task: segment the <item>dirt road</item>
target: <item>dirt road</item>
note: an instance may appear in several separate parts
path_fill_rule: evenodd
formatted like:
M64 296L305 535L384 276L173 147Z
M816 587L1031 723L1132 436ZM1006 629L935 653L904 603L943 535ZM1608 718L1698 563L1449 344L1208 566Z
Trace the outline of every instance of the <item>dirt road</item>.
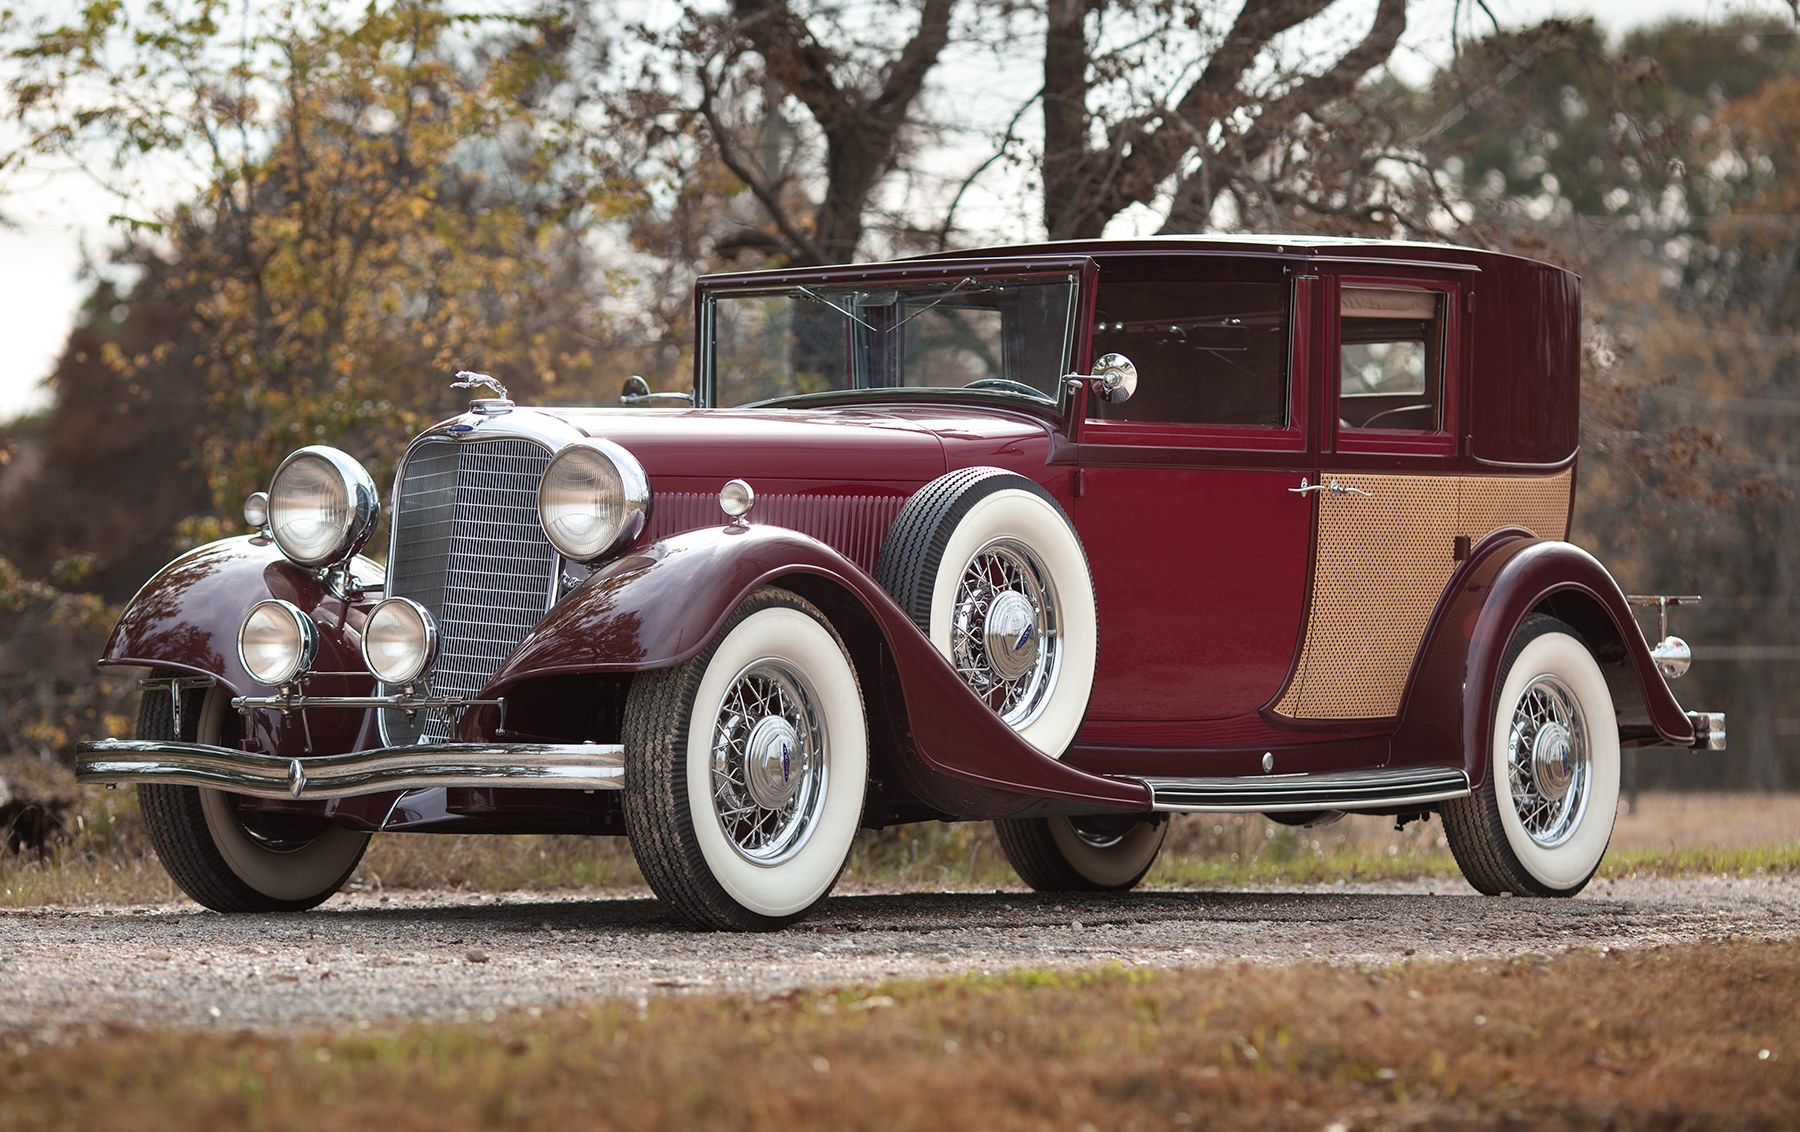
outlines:
M118 1023L283 1030L410 1017L482 1018L483 1013L590 997L699 992L777 993L794 988L1038 967L1130 966L1167 967L1322 960L1383 964L1428 957L1467 958L1712 940L1800 936L1800 877L1602 881L1574 901L1481 898L1456 881L1252 892L1143 892L1120 898L1043 897L1019 892L983 894L874 893L837 896L793 930L763 935L700 934L677 929L650 898L593 899L424 893L343 895L311 913L278 917L214 915L191 904L0 911L0 1035L49 1037Z

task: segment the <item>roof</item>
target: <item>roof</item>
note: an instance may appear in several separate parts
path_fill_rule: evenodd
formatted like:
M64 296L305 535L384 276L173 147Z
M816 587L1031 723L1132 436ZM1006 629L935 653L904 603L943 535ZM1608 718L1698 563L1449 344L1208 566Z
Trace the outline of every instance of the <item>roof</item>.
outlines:
M1543 262L1515 254L1446 243L1300 234L1255 234L1195 235L1163 235L1117 239L1088 239L1009 244L932 253L908 259L923 260L1004 257L1056 253L1101 256L1182 253L1245 253L1326 257L1420 259L1476 264L1500 259L1531 263Z

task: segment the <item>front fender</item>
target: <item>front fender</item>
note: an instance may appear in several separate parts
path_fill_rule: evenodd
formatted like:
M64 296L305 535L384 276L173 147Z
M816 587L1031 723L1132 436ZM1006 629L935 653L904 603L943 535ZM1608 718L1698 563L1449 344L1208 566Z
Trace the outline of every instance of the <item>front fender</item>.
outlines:
M233 695L266 695L275 691L249 677L237 655L237 634L246 613L256 602L270 597L288 600L310 616L319 629L319 651L315 671L347 674L364 671L357 635L365 610L333 595L314 574L289 562L269 539L245 535L208 544L181 555L146 583L125 607L98 663L105 665L133 665L213 677ZM348 749L358 730L353 712L326 711L313 721L313 739L323 749ZM323 694L368 695L373 683L364 678L317 682L311 690ZM268 734L259 737L265 750L287 750L286 725L270 721Z
M1523 620L1533 612L1545 612L1573 626L1596 652L1613 697L1623 742L1691 746L1694 728L1657 670L1623 593L1606 568L1587 551L1566 542L1534 539L1521 532L1490 539L1458 574L1438 610L1415 667L1393 753L1396 764L1447 763L1459 755L1474 787L1485 781L1493 737L1493 701L1506 651Z
M979 787L1102 808L1148 810L1150 794L1141 784L1091 775L1044 756L1025 743L973 694L907 615L870 576L830 546L791 529L755 526L702 529L664 539L601 569L546 616L500 668L482 695L495 698L527 680L556 675L647 671L682 664L704 650L745 597L762 585L825 583L836 587L858 603L879 631L905 701L911 753L928 769ZM982 802L1003 814L1024 812L1032 799L1016 797L1006 804L990 798Z

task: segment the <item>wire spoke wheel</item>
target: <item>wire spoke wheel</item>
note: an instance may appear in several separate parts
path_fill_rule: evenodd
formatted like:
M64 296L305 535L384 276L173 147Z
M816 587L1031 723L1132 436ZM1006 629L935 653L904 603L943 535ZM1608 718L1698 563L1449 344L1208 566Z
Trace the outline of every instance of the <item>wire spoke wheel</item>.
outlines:
M137 788L147 832L160 860L177 884L200 904L225 914L296 911L314 907L336 893L353 872L369 841L369 835L305 815L243 812L245 800L221 790L147 782ZM233 746L242 736L226 690L218 687L185 694L182 733L177 735L172 704L166 692L146 691L140 706L139 737Z
M1013 539L999 539L981 548L963 569L957 588L951 618L952 662L966 683L1010 726L1017 730L1030 724L1042 710L1049 692L1054 687L1062 649L1056 590L1043 565L1028 547Z
M1098 628L1093 582L1082 546L1065 511L1043 487L1024 477L996 468L972 467L945 474L918 491L897 514L880 551L875 576L979 700L1038 752L1057 759L1067 751L1085 716L1096 669Z
M1474 793L1442 804L1447 840L1466 878L1479 892L1568 897L1582 890L1597 869L1612 832L1619 791L1620 745L1617 720L1606 678L1588 645L1567 623L1536 613L1524 620L1509 646L1491 702L1492 733L1484 779Z
M623 811L631 847L648 884L682 918L698 928L765 931L796 921L828 894L844 865L861 818L868 777L867 726L855 668L842 640L820 609L790 591L765 586L745 598L711 645L686 663L637 676L627 700L623 731L626 758Z
M1514 709L1507 743L1508 757L1507 769L1513 802L1523 829L1535 843L1548 849L1565 843L1578 826L1586 808L1591 768L1587 753L1586 730L1575 695L1557 676L1538 676L1526 688Z
M822 756L827 741L816 697L802 674L777 659L761 659L737 675L729 685L719 711L714 733L712 769L714 798L720 826L730 844L747 860L761 864L779 863L803 845L817 821L829 770Z
M1021 879L1034 890L1046 892L1087 891L1126 891L1136 886L1155 862L1168 831L1167 815L1114 814L1067 817L1004 819L994 823L1002 851Z

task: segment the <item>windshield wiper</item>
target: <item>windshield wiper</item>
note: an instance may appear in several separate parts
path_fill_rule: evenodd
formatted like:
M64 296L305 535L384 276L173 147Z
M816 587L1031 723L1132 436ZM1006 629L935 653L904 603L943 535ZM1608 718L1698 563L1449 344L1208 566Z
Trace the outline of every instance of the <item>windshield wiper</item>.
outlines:
M825 306L850 319L866 329L877 332L877 327L863 319L846 307L838 305L809 287L803 285L795 288L795 293L807 299Z
M877 326L859 316L850 307L836 303L808 286L802 285L795 288L794 293L806 299L832 309L867 330L877 333L887 333L901 328L953 296L974 289L977 282L974 277L964 277L929 303L913 311L893 325L885 328ZM1000 289L991 284L978 290L995 290Z

